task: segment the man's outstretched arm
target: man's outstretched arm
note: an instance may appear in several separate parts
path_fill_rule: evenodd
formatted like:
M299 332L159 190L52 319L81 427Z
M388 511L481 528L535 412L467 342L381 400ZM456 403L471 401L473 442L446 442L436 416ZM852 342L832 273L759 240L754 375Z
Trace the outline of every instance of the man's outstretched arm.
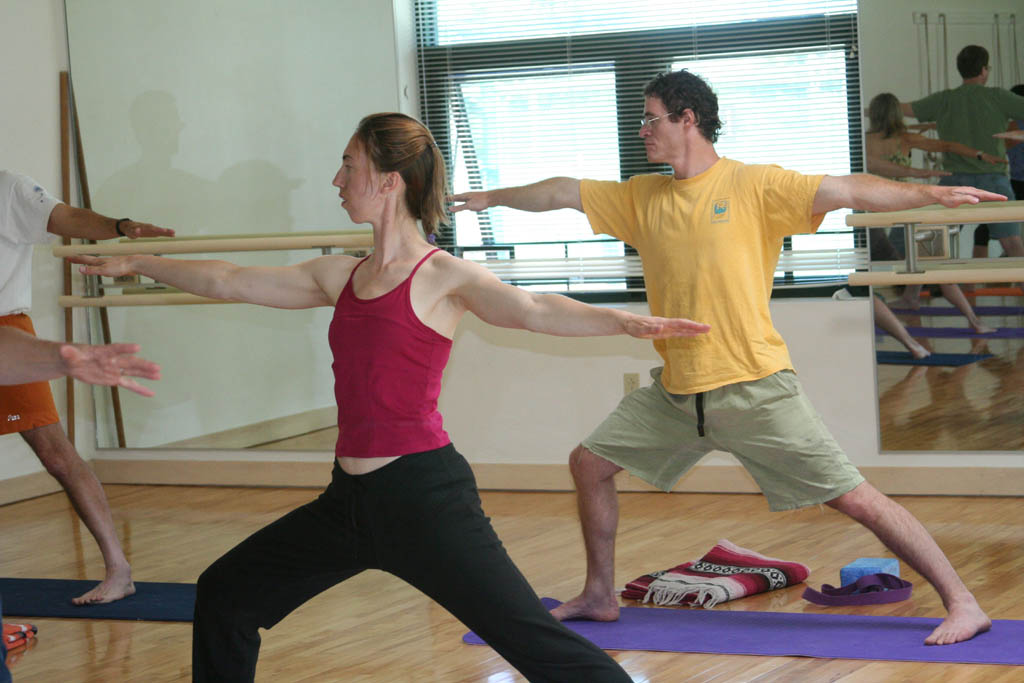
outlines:
M539 212L568 208L572 208L582 212L583 208L580 193L580 179L565 177L555 177L527 185L493 190L468 192L452 195L450 201L463 203L452 206L451 211L456 212L467 210L479 212L493 207L502 206L526 211Z
M103 240L124 237L132 239L146 237L174 237L175 230L164 228L143 222L110 218L87 209L73 207L62 203L56 205L51 212L46 231L61 236L97 240Z
M40 339L16 329L0 327L0 384L17 384L54 379L66 375L87 383L122 387L145 396L152 396L153 392L135 382L132 378L160 379L160 370L157 364L135 356L140 348L135 344L85 345L59 343Z
M1006 196L971 187L944 186L914 183L898 182L866 174L855 174L846 176L825 176L814 198L812 213L816 215L841 208L847 208L871 211L893 211L917 208L933 204L939 204L951 208L964 204L975 204L981 201L1006 201Z

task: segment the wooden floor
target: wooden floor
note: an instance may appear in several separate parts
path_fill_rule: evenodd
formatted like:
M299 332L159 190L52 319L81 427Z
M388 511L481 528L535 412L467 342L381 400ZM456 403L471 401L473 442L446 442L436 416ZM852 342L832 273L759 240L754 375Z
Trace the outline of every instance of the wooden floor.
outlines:
M992 339L963 337L950 339L921 338L916 340L934 352L992 354L990 358L959 367L877 365L881 446L883 451L1024 451L1024 338ZM898 315L905 325L917 327L967 327L966 319L958 316ZM997 328L1024 328L1024 315L981 316L984 323ZM1024 302L1020 297L977 297L974 306L1022 306ZM905 347L888 335L877 338L877 350L903 351ZM949 306L941 299L937 302L924 301L924 305Z
M368 571L312 600L264 635L257 680L279 683L339 681L393 682L420 681L505 683L524 680L489 648L461 644L464 628L442 609L392 576ZM810 584L837 583L839 568L858 557L888 555L871 534L827 508L770 514L761 495L623 493L616 580L621 584L641 574L700 556L721 537L772 556L803 562L812 568ZM105 487L137 580L189 582L220 554L248 534L317 494L312 490L134 486L118 485ZM190 624L34 618L39 630L37 643L10 663L15 682L186 681L190 674ZM1024 499L915 497L899 499L930 528L992 618L1024 619ZM611 653L637 682L714 681L1024 681L1024 668L623 651ZM584 566L572 493L484 492L484 506L511 555L540 594L566 599L576 593ZM61 493L0 508L0 576L48 578L96 578L102 573L98 551ZM915 583L914 597L899 604L843 609L850 613L937 617L943 613L937 595L904 565L902 575ZM828 611L801 600L802 586L725 604L715 609L799 612Z

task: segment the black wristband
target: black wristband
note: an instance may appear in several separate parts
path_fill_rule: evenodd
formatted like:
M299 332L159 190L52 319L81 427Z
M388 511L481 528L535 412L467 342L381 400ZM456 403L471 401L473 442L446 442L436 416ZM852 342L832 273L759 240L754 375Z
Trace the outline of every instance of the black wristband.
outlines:
M121 229L121 224L131 220L130 218L122 218L115 221L115 231L123 237L128 237Z

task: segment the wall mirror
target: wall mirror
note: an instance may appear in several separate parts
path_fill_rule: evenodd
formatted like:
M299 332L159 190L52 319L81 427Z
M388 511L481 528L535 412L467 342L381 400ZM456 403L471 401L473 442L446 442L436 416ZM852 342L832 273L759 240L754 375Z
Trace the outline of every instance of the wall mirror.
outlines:
M273 234L353 228L331 183L350 135L363 114L400 109L392 4L367 0L303 0L253 3L248 0L66 0L71 73L93 209L110 216L128 216L177 229L179 236ZM145 399L121 391L125 444L129 448L251 448L332 450L336 417L326 333L331 310L284 311L234 304L218 305L108 308L112 339L136 341L166 368L155 398ZM242 264L288 264L315 257L319 251L280 251L245 254L207 254L197 258L224 258ZM117 447L109 393L96 391L98 446Z
M884 332L887 315L875 300L876 320L877 383L881 450L892 452L947 451L951 452L1014 451L1024 449L1024 299L1009 283L998 283L917 289L875 287L876 299L883 299L899 326L910 332L912 342L946 362L928 366L913 358L921 349L905 346L891 333ZM987 85L1008 88L1024 81L1024 36L1016 25L1023 17L1018 3L995 0L981 0L968 9L961 4L905 0L893 2L860 1L862 97L865 110L879 93L892 93L905 102L939 90L960 86L962 79L956 69L956 54L967 44L983 45L990 53L991 76ZM917 231L915 246L923 268L927 269L929 260L969 259L973 254L975 224ZM875 229L873 259L902 258L903 239L898 230ZM938 156L914 149L910 164L921 169L941 169ZM989 243L989 261L978 261L979 267L996 267L1002 251L997 240ZM883 255L887 246L894 246L898 254ZM974 321L961 311L966 310L979 317ZM935 139L935 131L921 131Z

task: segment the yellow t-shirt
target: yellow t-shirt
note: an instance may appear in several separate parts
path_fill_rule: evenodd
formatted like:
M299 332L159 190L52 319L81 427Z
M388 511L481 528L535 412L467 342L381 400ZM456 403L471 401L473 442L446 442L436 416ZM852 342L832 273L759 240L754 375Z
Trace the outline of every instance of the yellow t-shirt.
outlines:
M583 208L595 233L611 235L633 246L641 256L650 309L653 315L687 318L712 325L708 335L654 341L655 347L666 363L661 382L673 394L693 394L733 383L759 379L792 366L787 347L770 319L769 303L775 269L785 236L816 231L824 215L811 216L812 203L823 176L807 176L772 165L749 165L723 158L702 174L681 181L665 175L640 175L623 182L585 180L580 184Z

